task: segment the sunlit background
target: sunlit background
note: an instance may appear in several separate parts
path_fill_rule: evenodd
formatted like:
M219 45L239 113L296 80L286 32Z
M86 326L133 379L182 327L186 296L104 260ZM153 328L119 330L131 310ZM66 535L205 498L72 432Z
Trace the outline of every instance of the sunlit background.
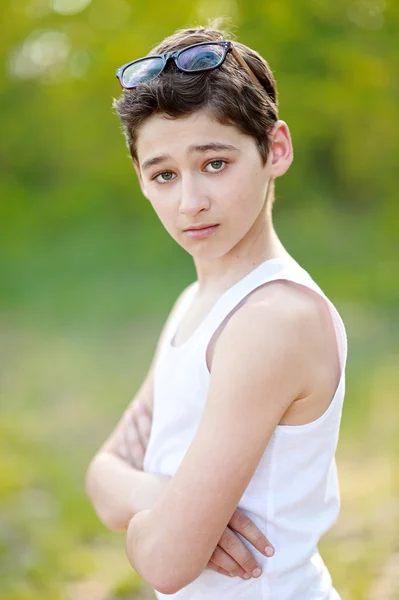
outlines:
M275 73L280 95L280 116L290 125L296 158L289 172L277 182L274 225L287 250L308 270L338 308L346 324L349 340L346 400L337 459L341 485L342 514L319 547L343 600L394 600L399 598L399 556L398 265L399 54L398 50L399 2L384 0L227 0L134 2L129 0L3 0L0 42L2 51L1 90L0 273L1 383L0 448L0 599L5 600L109 600L151 597L124 557L124 535L108 532L96 518L83 490L85 467L136 392L147 370L161 327L178 292L196 277L191 258L170 239L139 190L118 121L111 109L112 98L121 92L114 74L117 66L140 56L178 27L205 24L209 16L229 16L236 37L265 55Z

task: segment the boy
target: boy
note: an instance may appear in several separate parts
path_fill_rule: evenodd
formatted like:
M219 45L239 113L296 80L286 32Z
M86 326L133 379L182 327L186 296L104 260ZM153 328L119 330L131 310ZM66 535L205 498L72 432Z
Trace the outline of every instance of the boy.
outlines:
M339 599L316 546L322 534L334 523L339 511L339 494L334 455L338 437L344 393L347 344L343 322L334 306L305 270L286 252L273 227L274 180L286 172L294 158L288 124L278 119L276 83L267 62L249 47L227 40L222 32L211 27L177 31L146 56L124 65L116 72L124 92L116 104L143 193L172 237L193 257L198 278L181 293L162 333L152 367L130 410L153 409L153 421L141 472L132 468L140 459L129 436L129 411L92 461L87 478L87 491L100 517L116 529L127 529L127 554L132 565L155 590L158 599L170 594L177 599L282 600ZM268 553L268 534L276 550Z

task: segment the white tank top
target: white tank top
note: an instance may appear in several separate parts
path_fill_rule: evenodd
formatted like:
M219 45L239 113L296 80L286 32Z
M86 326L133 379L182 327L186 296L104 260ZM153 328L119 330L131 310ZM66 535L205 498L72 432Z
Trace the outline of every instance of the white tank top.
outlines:
M330 575L318 551L319 538L334 524L339 512L340 503L335 456L345 390L345 369L347 353L347 339L344 324L335 307L307 272L293 259L284 260L274 258L264 262L224 292L189 339L180 346L172 346L172 341L183 317L192 302L198 286L197 280L187 290L165 333L154 372L153 423L144 461L144 471L174 476L197 431L206 401L210 377L206 362L206 352L208 344L216 330L241 300L256 288L267 282L280 279L292 281L312 289L325 299L330 310L335 329L341 367L339 384L326 411L314 421L301 425L281 425L277 426L250 482L239 502L238 508L253 520L275 547L275 555L271 558L265 557L240 535L242 540L262 567L262 576L245 580L238 577L231 578L206 568L198 578L175 594L167 595L155 591L157 599L199 600L341 600L333 587Z

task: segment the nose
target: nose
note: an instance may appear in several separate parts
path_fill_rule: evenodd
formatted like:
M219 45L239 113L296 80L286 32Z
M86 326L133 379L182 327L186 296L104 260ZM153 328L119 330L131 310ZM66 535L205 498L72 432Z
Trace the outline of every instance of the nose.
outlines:
M194 216L203 210L208 210L210 206L209 198L198 177L193 174L186 174L181 176L180 183L180 198L179 211L183 214Z

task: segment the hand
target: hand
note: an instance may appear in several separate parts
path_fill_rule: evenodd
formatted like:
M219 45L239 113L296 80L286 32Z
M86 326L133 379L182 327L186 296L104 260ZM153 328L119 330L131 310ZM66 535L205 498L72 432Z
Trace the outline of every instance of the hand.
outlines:
M254 569L260 568L255 559L239 537L236 535L235 531L239 533L264 555L271 556L274 554L274 550L267 538L264 535L250 519L237 509L229 521L229 525L225 530L208 563L207 568L228 576L240 576L241 578L248 579L253 576ZM266 547L272 547L270 554L265 552Z
M136 399L129 408L125 411L121 428L120 428L116 446L114 451L123 459L136 469L143 470L143 461L150 434L152 422L152 412L146 404Z

